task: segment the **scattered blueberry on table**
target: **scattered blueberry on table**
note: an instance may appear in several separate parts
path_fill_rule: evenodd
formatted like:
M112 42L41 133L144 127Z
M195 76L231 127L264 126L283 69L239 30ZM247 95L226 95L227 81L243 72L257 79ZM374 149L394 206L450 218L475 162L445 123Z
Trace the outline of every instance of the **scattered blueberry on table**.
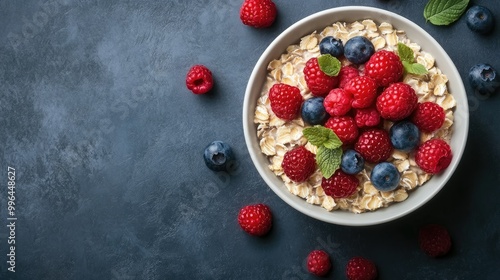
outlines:
M226 143L221 141L214 141L208 145L205 149L204 154L204 159L206 166L210 169L214 171L227 171L231 164L234 159L234 155L232 150L230 146Z
M494 27L495 23L494 16L490 10L486 7L478 5L474 5L466 11L466 18L467 26L473 31L482 34L486 34L491 32Z
M500 78L497 72L490 64L481 63L473 66L469 71L469 81L473 89L482 94L490 94L495 92L500 86Z

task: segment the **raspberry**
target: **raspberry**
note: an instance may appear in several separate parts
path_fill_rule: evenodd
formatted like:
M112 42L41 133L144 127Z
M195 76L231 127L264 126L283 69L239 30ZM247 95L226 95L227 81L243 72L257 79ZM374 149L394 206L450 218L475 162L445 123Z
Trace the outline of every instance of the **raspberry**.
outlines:
M359 70L352 66L342 66L338 75L339 79L339 86L340 88L344 88L349 80L350 80L355 77L358 77L359 75Z
M410 85L403 83L394 83L387 87L378 97L376 101L376 105L379 112L382 118L393 121L398 121L403 119L409 116L413 111L417 105L418 98L414 90Z
M443 124L445 120L445 112L443 108L437 104L432 102L424 102L418 104L416 108L411 117L411 121L421 130L425 132L432 132L440 128Z
M271 228L272 224L272 214L269 207L263 204L257 204L253 205L249 205L244 207L239 211L238 218L238 222L243 230L251 235L256 236L262 236L268 233Z
M271 87L269 94L269 98L272 111L276 114L279 118L287 120L293 120L298 114L300 110L303 100L300 90L296 87L285 84L276 84Z
M339 117L330 117L325 124L325 127L330 128L338 137L342 142L345 145L352 143L357 139L359 132L355 122L353 118L349 116L343 116Z
M452 152L450 146L444 140L440 139L432 139L423 143L418 149L415 155L415 160L418 166L424 171L431 174L435 174L440 172L447 168L451 162L452 158Z
M387 86L392 83L399 81L402 76L403 72L403 66L401 61L398 55L391 51L381 50L372 55L368 61L365 65L365 74L375 80L379 86Z
M373 163L377 163L388 159L392 153L393 149L388 132L382 129L373 128L365 131L361 134L355 144L354 149L362 155L367 162Z
M277 13L277 9L275 4L270 0L245 0L242 5L240 11L240 18L243 24L257 28L263 28L271 26L275 20Z
M352 107L355 108L366 108L371 106L374 102L377 96L377 86L376 82L372 78L365 76L360 76L352 78L348 81L344 88L348 93L352 94L353 98Z
M315 275L320 277L325 275L329 272L331 268L331 264L329 255L324 251L320 250L314 250L308 255L307 260L307 268L309 272Z
M324 106L327 112L332 116L342 116L346 114L351 110L352 96L340 88L336 88L331 90L324 100Z
M347 280L373 280L377 278L378 274L377 269L374 263L366 258L360 257L354 257L349 260L346 269Z
M340 169L337 169L331 177L327 179L323 177L321 185L323 189L325 194L334 198L343 198L348 197L355 193L355 192L359 183L357 176L347 174Z
M374 107L370 107L368 108L356 109L354 118L357 126L360 128L371 127L377 126L380 122L380 115L376 108Z
M282 163L282 167L285 174L292 180L296 182L302 182L307 180L314 172L316 168L316 163L314 154L308 151L305 147L301 146L289 151L285 153Z
M338 85L338 76L328 76L320 69L317 58L313 57L307 61L303 71L307 85L313 95L323 97L328 94L330 90Z
M446 255L450 251L452 244L451 238L447 229L443 226L436 224L429 224L420 228L418 238L419 245L421 249L428 255L432 257L438 257Z
M211 71L206 67L202 65L193 65L189 70L186 76L186 87L190 90L195 94L204 94L211 90L213 86L213 79Z

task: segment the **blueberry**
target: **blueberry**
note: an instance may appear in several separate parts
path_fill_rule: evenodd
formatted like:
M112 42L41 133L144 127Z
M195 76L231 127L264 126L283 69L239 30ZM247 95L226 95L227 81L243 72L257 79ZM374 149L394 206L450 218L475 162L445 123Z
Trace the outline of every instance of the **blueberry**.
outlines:
M408 121L403 121L395 124L391 127L389 133L392 145L397 149L407 152L409 152L415 148L419 144L420 140L420 132L416 125Z
M204 155L205 164L206 164L208 168L214 171L227 171L228 167L233 163L234 157L231 147L227 144L221 141L214 141L205 148Z
M320 43L319 46L321 55L322 54L329 54L335 57L339 57L343 55L344 53L344 47L342 41L331 36L326 36L328 37L323 38Z
M485 34L490 32L494 26L494 16L491 11L487 8L483 6L475 5L468 9L466 13L466 19L467 25L472 31L477 32L481 34Z
M487 64L482 64L482 63L474 66L470 69L469 74L469 81L473 89L477 91L481 94L490 94L495 92L500 86L500 79L495 69L491 65Z
M365 161L363 157L359 153L354 150L350 149L344 151L341 162L341 170L348 174L356 174L360 172L364 169L364 165Z
M344 54L347 59L351 62L355 64L362 64L368 61L370 57L374 54L375 50L374 46L370 40L365 37L361 36L357 36L352 38L347 41L344 47Z
M374 167L370 175L370 179L375 188L383 192L395 190L399 184L400 178L400 174L398 170L393 163L386 162L381 162Z
M329 116L325 109L323 104L324 98L322 97L313 97L306 100L303 104L301 110L301 115L303 120L307 123L311 125L324 124Z

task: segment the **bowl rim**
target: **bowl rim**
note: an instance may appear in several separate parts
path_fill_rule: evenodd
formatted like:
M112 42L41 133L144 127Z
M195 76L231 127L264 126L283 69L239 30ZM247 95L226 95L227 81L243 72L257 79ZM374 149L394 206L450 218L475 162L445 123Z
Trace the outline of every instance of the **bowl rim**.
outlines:
M398 219L414 211L424 205L438 193L447 183L456 169L463 154L467 142L469 123L469 115L466 92L460 75L455 65L444 49L429 33L412 21L404 17L389 11L377 8L364 6L344 6L324 10L312 14L298 21L287 28L272 41L259 58L252 71L245 92L243 107L243 125L245 142L253 164L264 181L284 202L305 215L329 223L348 226L367 226L385 223ZM351 218L338 217L334 213L339 211L328 211L320 206L307 203L304 199L290 193L281 180L266 166L258 163L265 156L261 151L257 142L256 129L253 119L255 107L249 105L258 99L261 91L262 83L259 84L258 94L252 94L255 85L255 81L261 73L262 67L266 68L269 61L277 58L269 56L283 39L293 35L296 43L304 36L318 29L312 28L307 34L294 34L306 24L318 18L341 13L354 13L375 14L386 17L409 26L430 42L429 48L436 48L439 54L433 53L433 57L441 64L449 66L449 72L444 73L449 77L458 78L454 85L453 96L462 96L462 106L458 107L458 100L455 108L454 115L459 111L461 120L460 125L461 134L457 135L455 128L451 139L460 144L458 150L454 148L452 163L442 174L432 176L441 178L441 182L438 186L422 199L412 206L403 207L403 211L393 213L387 210L408 201L391 204L390 207L378 209L375 211L358 214L346 211ZM371 215L377 219L359 219L355 218L364 215ZM369 18L361 15L359 18L353 18L351 22ZM274 177L281 181L281 185L277 186ZM331 24L340 20L332 18ZM416 189L410 195L414 195ZM281 53L286 51L282 48ZM378 212L383 214L374 215ZM379 20L372 18L375 22ZM450 87L450 81L447 86ZM324 27L328 26L327 22Z

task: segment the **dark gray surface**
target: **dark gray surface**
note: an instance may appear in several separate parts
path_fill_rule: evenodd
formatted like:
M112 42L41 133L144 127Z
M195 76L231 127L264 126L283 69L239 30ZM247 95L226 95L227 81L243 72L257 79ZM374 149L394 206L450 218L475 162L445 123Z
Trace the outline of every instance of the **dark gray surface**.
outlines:
M497 279L500 272L499 197L500 120L496 117L500 102L499 96L483 97L475 95L464 79L470 102L470 137L462 162L447 186L428 204L405 218L384 225L360 228L331 225L307 217L282 202L264 183L253 166L244 143L241 116L245 86L253 66L268 44L282 31L296 21L317 11L343 5L364 5L380 7L400 14L419 24L439 41L454 61L462 77L467 77L468 69L478 62L488 62L500 70L498 20L493 34L481 37L468 30L464 18L449 27L438 27L425 23L422 13L426 1L322 0L276 0L280 15L272 28L258 30L242 25L238 16L242 1L202 0L195 1L35 0L18 1L0 0L0 209L1 215L0 246L0 279L315 279L306 273L303 263L309 251L318 247L329 251L334 263L330 279L344 279L344 267L350 256L361 255L373 259L377 264L381 279ZM449 228L455 245L447 258L437 260L426 257L417 247L416 232L421 225L430 222L442 223ZM253 238L242 232L236 221L237 212L244 205L259 202L268 204L274 212L274 227L266 238ZM7 165L17 169L16 273L7 272L7 212ZM217 139L229 142L237 156L240 167L231 174L214 174L203 165L202 151L209 142ZM184 80L188 67L200 63L213 70L216 86L208 96L194 96L185 87ZM500 20L500 7L489 1L474 1L487 5Z

